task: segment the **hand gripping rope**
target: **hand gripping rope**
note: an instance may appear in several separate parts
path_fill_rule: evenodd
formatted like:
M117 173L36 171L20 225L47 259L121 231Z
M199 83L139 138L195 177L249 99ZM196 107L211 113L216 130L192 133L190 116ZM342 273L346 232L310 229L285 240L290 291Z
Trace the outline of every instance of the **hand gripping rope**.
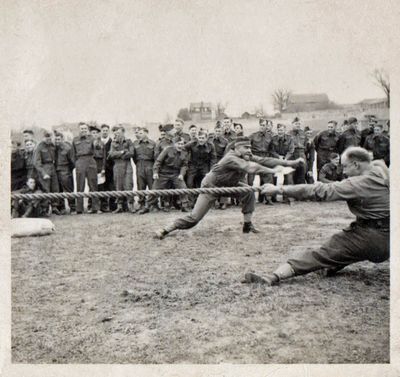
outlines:
M195 194L212 194L216 196L239 194L250 192L257 192L261 191L261 187L243 186L245 187L223 187L207 188L185 189L174 189L152 190L113 191L76 192L72 193L63 192L59 193L43 193L27 194L11 193L11 199L19 200L22 199L28 200L45 199L66 199L89 198L132 198L136 196L140 197L153 196L167 197L172 196L177 196Z

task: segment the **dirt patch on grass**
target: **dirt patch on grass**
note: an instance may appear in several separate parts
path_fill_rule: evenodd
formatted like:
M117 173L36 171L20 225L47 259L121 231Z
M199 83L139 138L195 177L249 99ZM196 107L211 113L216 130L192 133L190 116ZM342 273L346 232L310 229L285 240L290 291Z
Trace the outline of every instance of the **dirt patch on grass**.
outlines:
M352 220L344 203L297 203L293 206L279 205L272 207L257 205L254 221L263 233L247 235L241 233L241 214L239 208L211 212L198 226L187 232L178 232L162 241L152 239L152 232L178 216L178 212L150 214L141 216L131 214L66 216L53 218L57 231L53 236L12 240L12 361L20 363L278 363L389 363L389 262L381 264L362 263L349 267L333 278L325 278L316 273L296 278L277 287L251 286L240 283L245 271L269 272L286 260L288 255L319 246L321 242Z

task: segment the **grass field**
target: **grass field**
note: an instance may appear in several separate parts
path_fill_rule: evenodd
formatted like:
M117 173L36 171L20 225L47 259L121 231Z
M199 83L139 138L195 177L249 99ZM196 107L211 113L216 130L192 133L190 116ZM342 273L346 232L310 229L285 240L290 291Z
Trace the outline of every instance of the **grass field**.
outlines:
M152 232L180 214L176 212L148 214L141 216L131 214L66 216L53 218L57 232L51 236L12 240L12 362L17 363L330 363L389 363L389 262L381 264L362 263L349 267L335 277L328 279L317 273L293 279L277 287L249 286L240 283L245 271L267 272L275 268L289 256L316 246L352 220L345 203L296 203L292 206L278 204L273 207L257 205L254 221L263 233L247 235L241 233L241 215L239 207L223 211L212 210L198 226L187 232L179 232L161 241L152 238Z

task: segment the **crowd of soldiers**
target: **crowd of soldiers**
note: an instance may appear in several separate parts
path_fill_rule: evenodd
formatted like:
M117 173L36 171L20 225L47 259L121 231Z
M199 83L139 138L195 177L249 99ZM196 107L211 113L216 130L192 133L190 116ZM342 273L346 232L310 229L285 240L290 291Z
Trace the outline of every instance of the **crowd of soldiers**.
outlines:
M237 137L243 136L243 126L227 117L217 122L212 133L191 124L186 134L184 130L184 122L179 118L173 123L159 126L160 137L157 142L150 139L148 129L144 127L135 129L135 140L127 139L123 125L111 127L105 123L100 126L79 123L79 135L70 142L65 140L62 132L45 132L43 140L37 141L32 130L23 130L23 146L12 141L11 176L11 191L21 193L56 192L84 192L86 181L90 191L134 190L133 163L136 168L136 190L182 188L198 188L206 174L233 146ZM357 118L351 117L339 126L335 120L328 122L327 129L314 136L314 132L296 117L291 124L291 129L281 123L274 125L271 120L259 119L259 130L249 135L252 155L263 157L271 157L287 160L304 159L305 163L297 166L294 172L285 176L285 184L314 183L315 179L327 183L344 179L339 156L349 146L361 146L370 152L374 159L384 160L388 167L390 163L389 121L385 130L383 125L373 120L362 132ZM89 199L88 213L129 212L143 214L156 210L167 211L171 206L188 213L196 200L195 196L173 197L169 200L162 200L154 195L136 201L132 199ZM84 210L83 198L63 200L12 200L12 217L38 217L52 214L82 214ZM215 201L215 208L224 209L236 203L234 199L223 197ZM259 176L260 184L276 183L273 174L263 174ZM259 195L258 202L273 205L276 198ZM248 184L252 185L256 176L252 174L247 175ZM317 174L314 179L313 169L315 157Z

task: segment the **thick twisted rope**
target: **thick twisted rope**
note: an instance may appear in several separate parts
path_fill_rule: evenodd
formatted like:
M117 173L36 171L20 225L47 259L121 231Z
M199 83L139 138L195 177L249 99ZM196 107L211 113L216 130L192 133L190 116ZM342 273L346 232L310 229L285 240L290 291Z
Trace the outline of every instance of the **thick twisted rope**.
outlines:
M216 196L239 194L251 192L256 192L260 191L260 187L245 186L243 187L221 187L207 188L185 189L145 190L121 191L107 191L79 192L69 193L65 192L57 193L42 193L28 194L12 193L10 198L17 200L26 200L47 199L51 200L60 199L95 198L99 199L108 198L131 198L136 196L140 197L153 196L158 196L162 197L201 194L212 194Z

